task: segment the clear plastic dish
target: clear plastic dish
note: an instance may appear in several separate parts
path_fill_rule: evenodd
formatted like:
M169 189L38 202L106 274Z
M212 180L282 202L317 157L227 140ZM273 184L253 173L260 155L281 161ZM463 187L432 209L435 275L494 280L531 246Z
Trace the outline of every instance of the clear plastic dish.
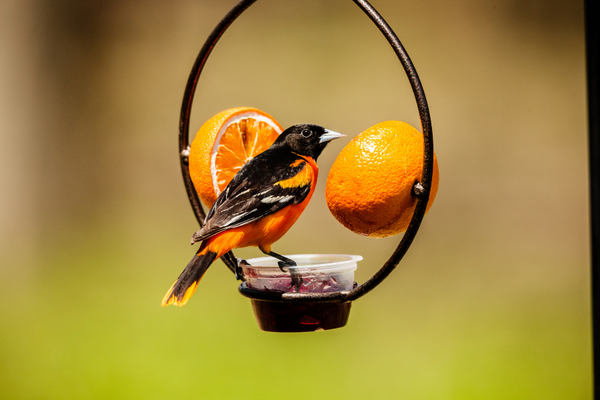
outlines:
M302 254L285 256L297 262L297 266L288 268L301 274L302 280L299 290L292 285L290 273L281 271L278 265L279 260L269 257L256 258L247 260L250 265L243 265L243 271L246 278L248 287L258 290L290 292L305 292L320 293L352 290L354 283L354 272L357 267L357 262L362 260L362 256L354 255L330 254ZM347 322L351 303L289 303L266 301L252 299L252 305L259 326L262 330L276 332L299 332L332 329L344 326Z
M249 287L259 290L271 290L287 292L291 291L308 292L314 292L318 293L351 290L354 282L354 272L357 267L357 262L362 260L362 256L352 255L328 254L302 254L285 256L295 261L298 265L288 269L297 271L302 277L302 284L298 290L291 285L290 273L281 271L278 265L278 260L272 257L263 257L246 260L250 266L242 266Z

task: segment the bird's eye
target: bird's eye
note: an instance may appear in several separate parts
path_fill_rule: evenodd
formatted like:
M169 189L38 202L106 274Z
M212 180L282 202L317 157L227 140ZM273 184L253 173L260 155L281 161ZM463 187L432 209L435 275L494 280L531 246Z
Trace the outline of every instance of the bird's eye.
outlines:
M302 129L301 135L306 138L310 137L312 133L309 129L304 129L303 131Z

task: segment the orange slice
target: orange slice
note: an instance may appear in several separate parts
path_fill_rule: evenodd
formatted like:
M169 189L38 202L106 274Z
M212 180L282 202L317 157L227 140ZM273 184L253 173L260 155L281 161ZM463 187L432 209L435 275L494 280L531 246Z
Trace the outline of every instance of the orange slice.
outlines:
M247 107L240 107L224 111L214 116L203 124L196 135L191 146L189 158L190 175L200 199L206 206L211 207L220 193L224 190L235 174L251 159L271 146L283 129L269 114L255 108Z

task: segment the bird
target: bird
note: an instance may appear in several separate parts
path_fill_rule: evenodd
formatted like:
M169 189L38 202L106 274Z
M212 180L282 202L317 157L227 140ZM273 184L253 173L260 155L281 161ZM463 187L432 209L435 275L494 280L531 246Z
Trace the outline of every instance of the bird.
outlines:
M218 197L208 212L201 228L192 235L191 244L202 242L195 254L163 299L161 305L166 306L170 305L183 306L192 296L205 272L214 261L235 248L257 246L264 254L277 258L280 269L285 272L287 267L297 265L294 261L271 250L271 246L289 230L307 206L314 192L318 176L317 159L329 142L346 135L313 124L296 124L284 130L269 148L248 161L238 172ZM289 268L292 279L292 285L299 288L302 279Z

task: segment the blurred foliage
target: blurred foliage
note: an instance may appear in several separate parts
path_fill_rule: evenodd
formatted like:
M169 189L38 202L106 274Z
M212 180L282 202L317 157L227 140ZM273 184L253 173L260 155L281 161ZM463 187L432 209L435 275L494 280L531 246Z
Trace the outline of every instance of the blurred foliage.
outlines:
M7 0L0 3L0 203L0 319L0 397L4 399L147 399L192 396L205 399L267 399L280 397L410 399L591 399L591 361L583 4L566 0L440 1L371 0L403 42L419 72L430 104L441 178L438 196L412 248L395 272L378 289L354 304L347 328L311 334L275 334L258 331L248 300L240 296L231 273L219 261L208 271L192 301L182 309L159 307L161 298L192 255L188 239L196 227L180 178L176 140L181 99L188 74L203 41L235 1L143 1ZM392 50L371 22L349 1L262 1L252 6L222 37L201 77L193 111L192 131L216 112L239 105L257 106L275 116L284 127L301 122L317 123L352 136L380 121L394 119L420 125L408 82ZM323 194L328 169L345 142L331 144L320 159L321 179L313 201L295 227L273 248L280 253L361 253L363 257L356 279L362 283L384 263L400 238L377 240L356 236L337 223L328 212ZM246 258L261 255L255 248L237 252Z

